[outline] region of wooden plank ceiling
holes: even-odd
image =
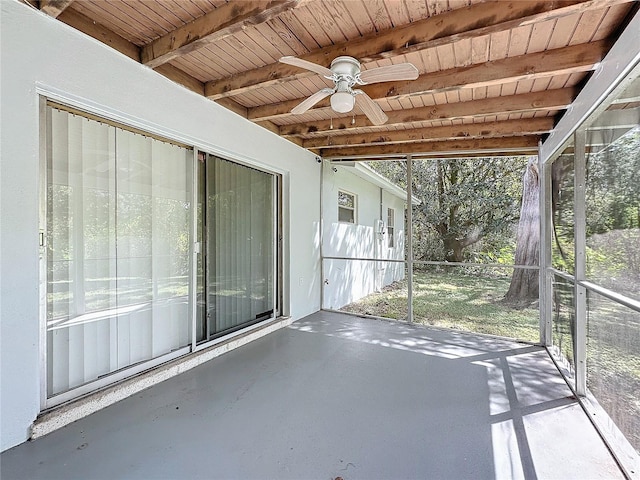
[[[410,153],[419,156],[449,155],[534,154],[538,143],[552,129],[606,53],[639,4],[628,0],[509,1],[445,0],[26,0],[33,6],[103,42],[165,76],[284,137],[327,158],[358,158],[395,157]],[[418,80],[370,84],[361,88],[387,113],[389,120],[382,126],[373,126],[357,107],[350,114],[336,114],[326,98],[302,115],[291,115],[290,110],[311,94],[334,83],[317,74],[277,62],[284,55],[292,55],[328,67],[335,56],[348,55],[361,60],[363,70],[408,61],[419,69]]]

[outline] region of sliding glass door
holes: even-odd
[[[278,176],[200,152],[194,166],[194,149],[51,102],[44,109],[46,158],[44,172],[42,245],[46,248],[46,283],[46,341],[43,407],[53,406],[189,352],[194,346],[277,315],[280,301],[279,253],[280,209]]]
[[[46,109],[47,121],[47,208],[46,225],[47,271],[46,293],[47,399],[55,397],[125,368],[173,353],[191,343],[189,315],[191,196],[192,189],[193,152],[188,148],[130,131],[49,105]]]
[[[204,305],[199,310],[204,317],[199,323],[200,340],[206,340],[271,317],[277,311],[275,289],[277,230],[276,177],[271,174],[213,156],[208,154],[205,162],[199,162],[205,192],[201,197],[201,226],[204,242],[203,275],[199,276],[204,284],[200,288]]]

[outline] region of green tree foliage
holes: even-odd
[[[604,139],[610,143],[604,148],[587,156],[586,207],[586,233],[587,237],[586,274],[588,279],[606,287],[636,299],[640,298],[640,150],[640,128],[636,128],[617,138]]]
[[[573,207],[574,189],[574,156],[569,152],[558,157],[551,166],[553,239],[552,246],[552,263],[554,268],[573,274],[574,270],[574,211]]]
[[[606,238],[601,236],[616,230],[640,229],[640,148],[640,129],[636,128],[620,138],[611,138],[611,142],[605,147],[586,156],[586,228],[588,256],[591,261],[588,267],[598,263],[611,266],[617,264],[616,258],[621,258],[611,246],[607,246]],[[557,268],[573,274],[574,251],[573,233],[574,171],[573,153],[558,157],[552,166],[553,220],[555,238],[553,245],[553,264]],[[625,254],[622,258],[627,257],[626,264],[633,255]]]
[[[637,128],[610,144],[604,149],[596,153],[587,156],[587,195],[586,199],[588,215],[587,220],[587,236],[612,230],[635,228],[640,227],[640,164],[640,129]]]
[[[522,192],[522,177],[527,161],[521,158],[506,157],[501,158],[447,159],[422,160],[413,162],[413,194],[422,201],[414,210],[414,250],[416,258],[422,260],[441,260],[461,262],[466,260],[497,261],[502,252],[513,256],[515,230],[519,216],[520,199]],[[404,162],[373,162],[372,167],[402,187],[406,187],[406,166]]]

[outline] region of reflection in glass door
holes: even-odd
[[[50,105],[46,107],[46,168],[42,173],[46,179],[46,346],[46,406],[55,405],[97,388],[96,382],[109,382],[110,376],[131,368],[139,368],[150,360],[167,359],[184,352],[190,343],[189,314],[190,237],[193,152],[187,147],[138,133],[66,110],[64,106]]]
[[[273,317],[276,310],[275,280],[276,266],[276,176],[213,156],[208,154],[206,161],[199,162],[201,184],[204,188],[201,197],[199,225],[204,247],[200,262],[199,288],[200,296],[198,315],[198,341],[206,340],[268,318]]]

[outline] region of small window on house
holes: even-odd
[[[387,228],[388,245],[389,249],[394,247],[394,232],[395,214],[394,209],[388,207]]]
[[[356,223],[356,196],[352,194],[342,191],[338,191],[338,221],[348,223]]]

